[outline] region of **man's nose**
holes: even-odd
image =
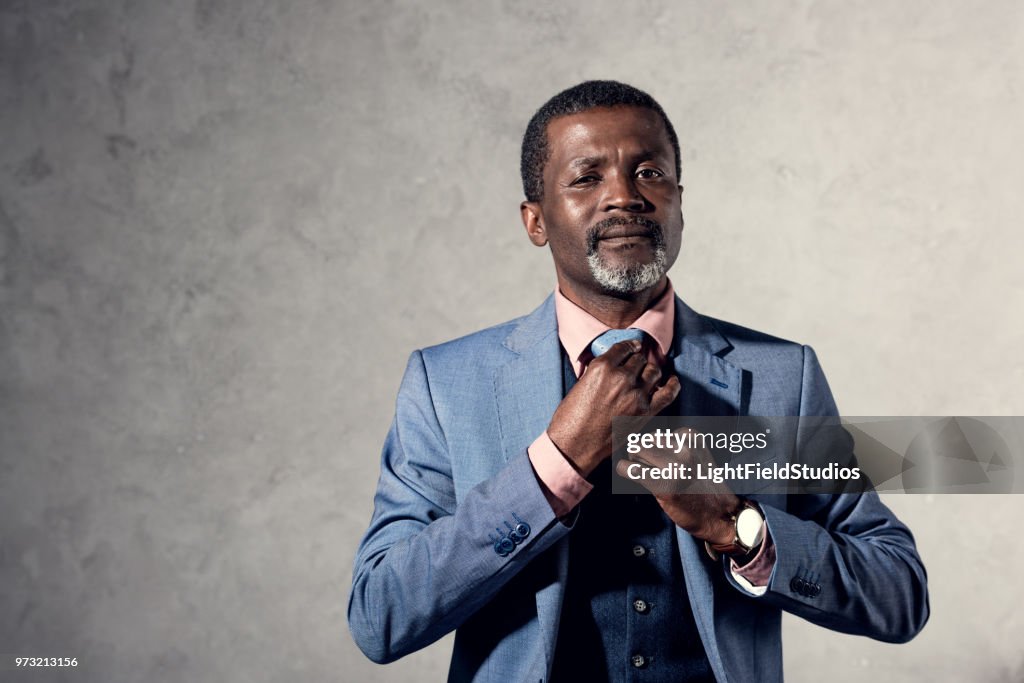
[[[634,178],[629,174],[615,174],[607,178],[606,183],[607,192],[604,201],[604,211],[619,210],[633,212],[643,211],[648,205],[646,198],[641,194]]]

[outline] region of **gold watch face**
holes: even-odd
[[[762,541],[764,521],[760,513],[755,508],[745,508],[739,514],[736,519],[736,536],[740,543],[747,548],[752,548],[758,545]]]

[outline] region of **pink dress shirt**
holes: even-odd
[[[568,515],[593,488],[558,449],[545,431],[528,447],[528,455],[542,489],[556,515],[562,517]],[[594,338],[612,329],[569,300],[556,288],[555,295],[555,307],[559,338],[562,346],[571,360],[577,377],[581,377],[592,357],[589,347]],[[675,301],[673,288],[670,281],[665,292],[630,327],[642,330],[657,342],[647,352],[650,361],[661,365],[670,349],[674,333]],[[766,529],[765,540],[756,556],[747,564],[740,568],[733,559],[731,566],[733,575],[742,586],[754,594],[763,594],[775,562],[775,548]]]

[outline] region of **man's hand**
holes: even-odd
[[[637,462],[646,467],[663,468],[672,463],[684,465],[694,473],[699,462],[707,469],[717,465],[708,449],[692,449],[684,447],[678,454],[668,451],[650,449],[620,460],[616,465],[616,473],[625,479],[639,483],[654,495],[659,504],[672,521],[698,539],[705,540],[714,545],[725,545],[733,542],[735,534],[735,525],[731,518],[741,506],[741,500],[723,483],[715,483],[710,480],[669,480],[648,478],[633,479],[628,476],[629,466]]]
[[[561,402],[555,412],[547,431],[551,440],[585,478],[612,452],[612,418],[618,416],[654,416],[670,405],[679,393],[680,385],[678,378],[673,375],[664,384],[658,386],[663,374],[657,366],[647,361],[640,341],[632,340],[615,344],[606,353],[590,362],[584,374]]]

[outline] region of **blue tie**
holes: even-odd
[[[634,328],[627,329],[612,329],[598,336],[590,345],[590,350],[595,358],[600,356],[606,352],[615,344],[623,341],[632,340],[638,340],[642,342],[646,333],[642,330]]]

